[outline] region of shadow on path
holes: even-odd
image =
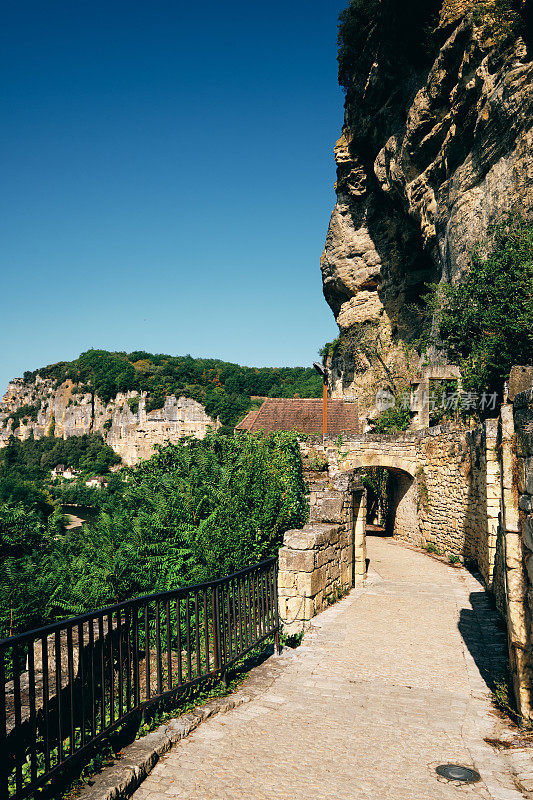
[[[494,605],[492,598],[483,589],[469,593],[469,599],[472,609],[461,609],[458,627],[462,637],[479,670],[481,675],[487,686],[491,691],[495,690],[498,683],[506,680],[508,673],[508,659],[506,625]]]

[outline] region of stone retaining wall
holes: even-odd
[[[333,483],[311,486],[310,509],[310,521],[303,529],[286,531],[283,545],[279,552],[279,565],[278,586],[279,610],[285,633],[289,635],[305,630],[314,616],[348,592],[352,587],[362,583],[366,567],[365,526],[366,510],[366,494],[359,480],[345,474]]]

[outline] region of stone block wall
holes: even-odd
[[[533,630],[532,626],[533,612],[533,388],[519,393],[514,397],[512,413],[502,414],[502,458],[504,505],[506,585],[510,658],[516,698],[522,714],[533,719]]]
[[[366,493],[359,482],[346,474],[332,484],[311,486],[310,509],[310,521],[302,530],[290,530],[285,533],[284,544],[279,553],[278,594],[280,615],[284,630],[289,635],[298,633],[308,627],[312,618],[326,607],[345,594],[354,586],[362,582],[366,568],[365,528],[366,508]]]
[[[497,447],[498,420],[488,420],[485,424],[472,430],[449,426],[441,426],[419,431],[410,431],[397,435],[355,435],[343,440],[333,439],[307,441],[306,446],[324,454],[329,463],[332,477],[367,467],[384,467],[389,469],[392,502],[390,526],[394,536],[414,545],[424,547],[431,544],[444,554],[463,562],[476,561],[488,586],[492,586],[496,550],[501,488]]]

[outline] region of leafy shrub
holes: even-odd
[[[52,602],[65,613],[72,613],[147,592],[152,592],[220,576],[276,553],[281,544],[285,530],[302,525],[309,517],[297,438],[291,434],[280,433],[262,437],[228,437],[213,435],[162,448],[149,460],[130,470],[122,495],[113,506],[104,508],[96,522],[81,532],[72,532],[64,555],[65,563]]]
[[[137,414],[138,412],[140,398],[137,396],[135,397],[129,398],[127,402],[130,409],[133,414]]]
[[[152,458],[126,471],[127,481],[117,474],[110,477],[108,490],[92,490],[78,483],[58,488],[58,496],[62,503],[88,504],[100,511],[94,522],[65,533],[60,510],[37,481],[27,483],[50,500],[48,507],[41,509],[29,493],[19,502],[0,496],[0,554],[4,566],[0,574],[0,635],[131,597],[221,576],[278,552],[285,530],[302,526],[308,519],[308,504],[297,437],[292,434],[280,433],[267,436],[228,437],[212,434],[201,441],[194,439],[160,448]],[[25,462],[17,448],[27,443],[13,442],[13,449],[5,448],[11,467],[10,480],[17,481],[25,468],[35,475],[44,474],[37,457],[40,442],[31,442]]]
[[[380,434],[395,434],[407,430],[411,421],[411,417],[408,394],[403,394],[398,398],[393,406],[383,411],[375,421],[373,429],[373,433]]]
[[[519,34],[523,26],[523,20],[519,12],[519,5],[513,0],[474,0],[474,22],[481,30],[485,44],[499,46],[504,45]]]
[[[21,421],[27,423],[30,421],[36,421],[37,419],[38,412],[41,406],[40,402],[32,405],[24,405],[15,411],[10,413],[9,417],[12,421],[14,429],[18,427]]]
[[[328,357],[331,357],[335,355],[339,347],[340,341],[340,337],[338,337],[331,342],[325,343],[323,347],[319,351],[319,355],[323,360],[324,364]]]
[[[50,470],[61,464],[83,471],[101,474],[107,473],[112,465],[120,463],[121,459],[103,440],[99,434],[87,434],[80,437],[74,436],[63,439],[52,437],[44,437],[37,440],[33,436],[22,442],[14,437],[10,438],[7,447],[0,450],[0,478],[4,480],[33,481],[35,490],[37,484],[48,478]]]
[[[22,503],[0,503],[0,555],[2,563],[2,570],[0,574],[0,639],[40,624],[51,593],[53,580],[47,566],[54,547],[54,541],[51,535],[56,531],[59,512],[51,516],[48,525],[38,511]]]
[[[491,227],[485,255],[479,247],[473,254],[471,268],[460,284],[432,286],[426,298],[429,330],[423,346],[436,346],[444,349],[449,360],[460,367],[464,389],[477,395],[496,393],[501,400],[504,382],[508,379],[511,367],[516,364],[529,364],[533,361],[533,225],[515,216]]]
[[[367,516],[369,520],[378,518],[383,521],[387,518],[389,502],[389,473],[387,469],[380,467],[371,467],[360,470],[361,481],[363,485],[367,490]]]

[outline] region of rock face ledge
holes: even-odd
[[[171,396],[167,397],[163,408],[146,412],[146,394],[134,392],[120,393],[107,404],[103,403],[99,397],[90,393],[77,393],[77,386],[70,381],[66,381],[55,387],[54,381],[37,376],[35,382],[27,383],[18,377],[10,383],[0,405],[0,447],[5,446],[10,436],[14,435],[22,440],[27,439],[32,431],[36,439],[51,434],[63,438],[98,432],[123,460],[126,465],[132,465],[153,455],[155,445],[176,442],[184,436],[204,437],[209,429],[218,429],[219,422],[209,417],[201,404],[189,398]],[[14,420],[10,415],[26,408],[32,409]]]
[[[404,346],[417,330],[410,306],[419,301],[427,281],[455,281],[468,266],[472,249],[484,239],[488,226],[512,209],[531,216],[533,209],[533,63],[527,31],[531,32],[531,1],[521,3],[525,25],[503,41],[495,34],[489,35],[468,0],[447,0],[433,5],[439,24],[428,34],[428,18],[410,24],[411,41],[401,50],[385,20],[402,13],[400,0],[376,0],[368,28],[355,31],[354,55],[348,69],[345,119],[342,134],[335,147],[337,202],[332,215],[321,264],[324,294],[340,327],[340,345],[330,360],[333,397],[355,396],[363,409],[373,403],[376,390],[395,381],[410,370]]]

